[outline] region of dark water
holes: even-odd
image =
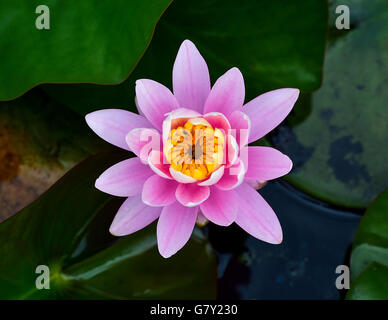
[[[260,192],[276,212],[283,227],[284,239],[282,245],[270,245],[254,238],[247,234],[236,225],[226,228],[219,227],[210,223],[206,230],[210,240],[218,254],[219,262],[218,272],[219,284],[219,299],[225,299],[235,298],[242,299],[341,299],[346,292],[336,290],[335,280],[338,275],[334,272],[338,265],[344,264],[348,265],[349,255],[353,238],[361,217],[359,213],[329,207],[322,203],[308,197],[281,181],[275,181],[267,184]]]

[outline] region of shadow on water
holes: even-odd
[[[219,261],[218,273],[219,283],[219,299],[341,299],[345,294],[337,290],[335,283],[337,275],[334,271],[338,265],[349,263],[349,250],[352,243],[354,234],[361,218],[359,213],[331,207],[308,197],[294,189],[282,181],[275,181],[267,184],[260,192],[276,212],[282,225],[284,238],[283,243],[279,245],[273,245],[265,243],[252,237],[235,225],[225,228],[210,224],[206,228],[209,238],[217,253]]]

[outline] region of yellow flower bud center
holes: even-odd
[[[225,141],[223,133],[217,128],[214,129],[204,118],[194,118],[185,122],[183,126],[179,126],[171,130],[169,137],[164,146],[164,153],[172,168],[186,175],[194,178],[200,180],[207,178],[213,172],[219,168],[223,162],[224,149]]]

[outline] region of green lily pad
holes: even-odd
[[[272,137],[273,144],[287,154],[294,162],[294,168],[286,179],[303,191],[328,202],[347,207],[366,208],[377,195],[388,187],[388,154],[385,150],[388,133],[388,109],[386,103],[388,96],[386,88],[388,84],[388,53],[387,49],[388,37],[388,1],[347,0],[335,2],[330,9],[332,15],[331,20],[335,19],[335,8],[337,4],[349,5],[351,26],[350,30],[337,30],[332,26],[324,67],[323,83],[321,88],[313,94],[303,96],[294,108],[287,125],[282,126]]]
[[[127,77],[143,54],[151,39],[156,23],[169,4],[172,0],[114,0],[85,0],[81,1],[73,0],[61,1],[47,0],[43,3],[50,9],[50,29],[38,30],[34,22],[39,16],[35,11],[39,4],[29,0],[2,0],[0,6],[0,100],[6,100],[15,98],[40,83],[54,82],[58,83],[73,82],[82,82],[116,84],[121,82]]]
[[[370,205],[361,221],[359,228],[356,234],[351,257],[351,275],[353,280],[351,284],[351,289],[348,294],[348,298],[353,299],[367,299],[388,298],[388,287],[383,285],[388,283],[388,190],[386,190]]]
[[[154,224],[134,234],[120,239],[110,235],[108,231],[109,226],[122,200],[103,193],[94,188],[94,182],[98,175],[109,166],[125,158],[127,154],[106,153],[90,158],[70,171],[53,187],[38,200],[11,218],[0,224],[0,266],[0,299],[136,299],[153,298],[164,299],[215,298],[216,284],[215,256],[209,244],[197,229],[186,247],[170,259],[165,259],[160,256],[157,249]],[[50,271],[50,289],[37,289],[35,282],[38,276],[36,269],[38,265],[47,265]]]
[[[112,150],[111,146],[92,133],[86,125],[83,117],[64,106],[51,100],[43,91],[37,88],[15,100],[6,102],[0,102],[0,222],[32,202],[58,180],[62,175],[76,164],[90,155],[102,151]]]
[[[352,252],[351,261],[351,277],[354,278],[358,276],[368,265],[374,261],[381,263],[388,266],[388,248],[378,246],[370,245],[367,243],[363,243],[354,248]]]
[[[388,190],[386,190],[369,206],[361,222],[355,237],[351,259],[351,270],[352,278],[357,277],[364,268],[372,262],[374,261],[388,266]]]
[[[247,101],[265,91],[282,87],[296,87],[306,91],[311,91],[320,87],[327,25],[327,0],[297,0],[292,2],[285,0],[277,1],[255,0],[241,2],[216,0],[203,0],[192,2],[176,0],[167,10],[159,22],[152,42],[135,70],[125,82],[118,86],[74,85],[59,86],[55,85],[45,86],[45,90],[53,96],[81,113],[86,113],[100,108],[117,107],[134,110],[135,79],[148,78],[158,81],[171,88],[171,77],[173,64],[181,42],[186,39],[192,40],[196,45],[207,62],[213,82],[231,67],[237,66],[243,73],[247,90]]]
[[[359,275],[353,283],[352,281],[351,287],[347,294],[346,299],[351,300],[388,300],[388,267],[377,263],[372,263]]]

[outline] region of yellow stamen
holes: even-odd
[[[172,129],[168,140],[164,146],[164,153],[169,161],[172,168],[186,175],[194,178],[200,180],[207,178],[213,172],[219,168],[223,162],[224,148],[225,143],[223,134],[218,128],[214,129],[204,118],[194,118],[189,120],[182,126]]]

